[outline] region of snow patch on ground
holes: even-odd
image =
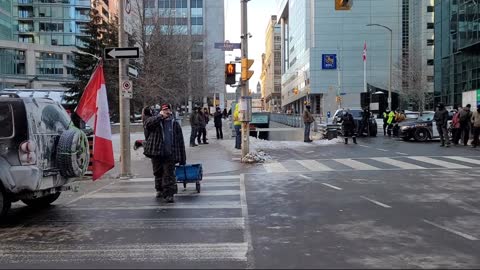
[[[257,151],[259,152],[252,152],[246,155],[242,160],[243,163],[264,163],[272,159],[269,155],[262,151]]]
[[[140,148],[136,150],[133,149],[134,143],[137,140],[144,140],[144,133],[131,133],[130,135],[131,147],[131,160],[142,161],[140,160],[144,160],[148,159],[144,156],[143,151],[143,147]],[[113,134],[112,136],[112,140],[114,151],[114,157],[116,161],[120,161],[120,134]]]
[[[267,150],[272,150],[293,149],[297,149],[301,147],[307,147],[313,145],[317,146],[328,145],[334,145],[342,142],[340,139],[326,140],[315,140],[311,143],[307,143],[298,141],[273,141],[261,140],[256,138],[250,137],[250,143],[252,151]]]

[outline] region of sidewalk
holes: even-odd
[[[186,149],[187,160],[187,164],[202,164],[204,175],[222,174],[234,172],[242,170],[244,165],[237,160],[234,160],[234,154],[223,147],[220,140],[216,140],[216,132],[212,120],[207,127],[207,133],[208,145],[201,145],[193,148],[189,146],[191,129],[187,122],[182,127]],[[144,177],[152,177],[152,173],[151,160],[143,155],[143,148],[133,150],[135,140],[144,139],[144,134],[143,133],[131,133],[131,149],[132,171],[133,176],[137,178]],[[116,167],[106,176],[110,178],[118,178],[120,171],[120,138],[118,134],[114,134],[112,138],[114,147],[114,155],[116,163]],[[228,126],[230,122],[224,121],[224,139],[231,139],[231,132]]]

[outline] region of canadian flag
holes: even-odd
[[[367,45],[365,40],[364,44],[363,55],[363,61],[366,62],[367,58]]]
[[[93,180],[95,181],[101,177],[107,172],[114,168],[114,159],[112,139],[108,104],[107,95],[102,62],[100,62],[94,71],[87,85],[76,110],[77,115],[84,121],[87,123],[93,123],[94,131],[93,160],[92,159],[93,175]]]

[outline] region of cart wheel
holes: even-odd
[[[196,182],[196,189],[197,193],[200,193],[201,191],[201,186],[200,182]]]
[[[183,182],[183,186],[185,190],[187,187],[187,183],[185,182]]]

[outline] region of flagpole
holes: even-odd
[[[367,55],[366,44],[366,40],[364,43],[364,57],[363,61],[364,67],[364,92],[368,92],[367,89],[367,78],[366,74],[367,60]]]

